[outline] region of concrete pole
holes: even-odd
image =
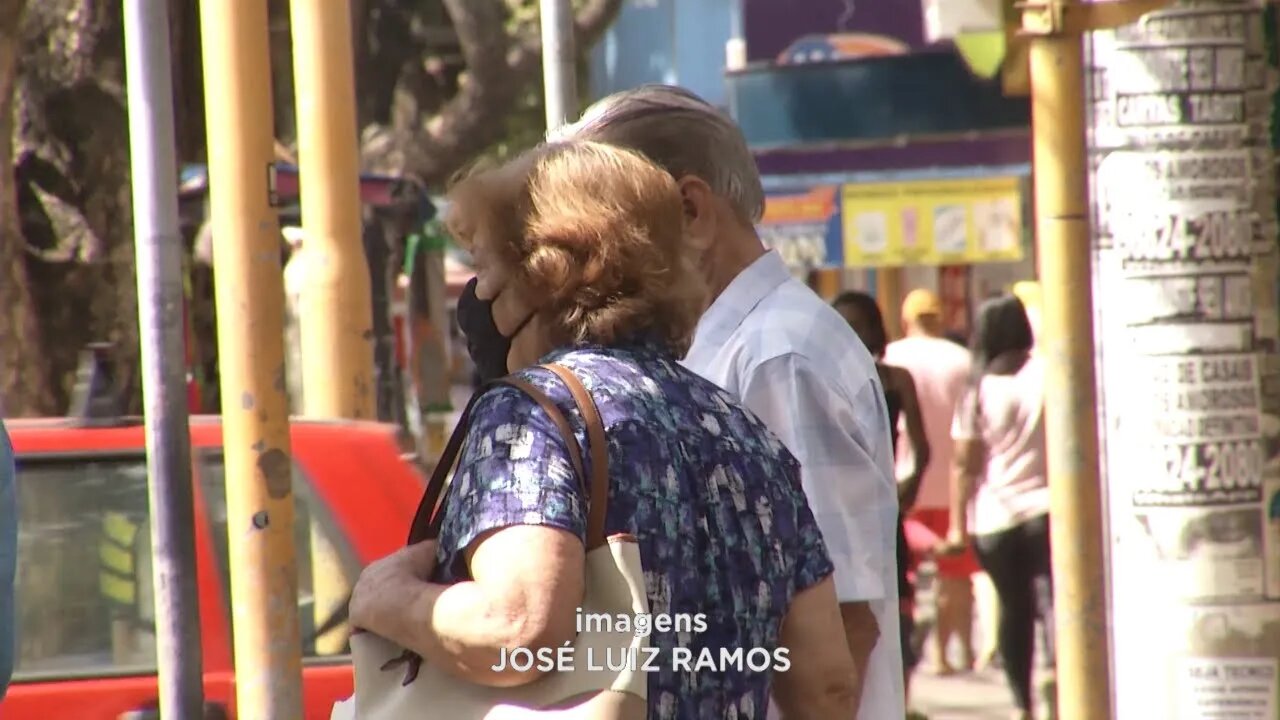
[[[1261,2],[1222,0],[1216,3],[1180,2],[1146,16],[1140,24],[1090,36],[1091,128],[1099,337],[1104,460],[1109,504],[1116,712],[1118,718],[1277,717],[1280,652],[1280,380],[1280,318],[1276,312],[1277,232],[1273,104],[1275,97],[1276,52]]]
[[[747,63],[747,53],[743,13],[745,0],[730,0],[729,4],[730,16],[730,38],[726,44],[726,70],[730,72],[737,71],[744,69]],[[730,93],[731,99],[734,94]]]
[[[165,717],[198,718],[203,712],[203,687],[200,624],[196,576],[195,523],[185,365],[183,240],[179,228],[177,166],[174,126],[168,13],[166,3],[143,0],[126,0],[123,15],[125,43],[142,375],[151,521],[152,562],[159,680],[159,711]]]
[[[579,105],[576,68],[577,60],[574,39],[574,15],[570,0],[540,0],[546,119],[547,129],[552,130],[577,118]]]
[[[359,188],[359,151],[355,112],[354,67],[349,3],[332,0],[290,0],[299,145],[302,220],[307,271],[300,310],[305,414],[319,418],[377,419],[373,361],[374,335],[370,268],[364,251]]]
[[[243,720],[297,720],[302,717],[301,654],[288,405],[285,383],[283,328],[285,316],[280,234],[275,194],[267,0],[204,0],[200,3],[206,114],[222,408],[238,716]]]

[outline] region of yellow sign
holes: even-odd
[[[1018,177],[998,177],[880,183],[846,184],[842,190],[842,208],[844,259],[846,267],[871,267],[917,265],[945,265],[1019,261],[1023,256],[1022,180]]]

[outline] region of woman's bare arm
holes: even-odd
[[[575,611],[583,598],[585,553],[582,543],[574,534],[550,527],[520,525],[490,531],[471,544],[467,552],[473,580],[448,586],[423,583],[414,596],[399,628],[390,637],[419,653],[425,660],[473,683],[506,688],[526,684],[542,676],[536,667],[526,672],[491,669],[502,661],[502,650],[555,648],[575,638]]]
[[[985,462],[984,447],[981,440],[956,440],[955,445],[955,461],[951,478],[951,501],[948,545],[960,546],[948,548],[952,551],[962,550],[968,539],[968,505],[974,491],[976,477]]]
[[[774,673],[773,696],[785,720],[824,720],[855,717],[857,712],[859,677],[847,643],[833,580],[828,578],[798,593],[793,599],[781,627],[781,646],[788,648],[791,666],[787,671]]]
[[[904,368],[893,367],[894,381],[902,399],[902,413],[906,426],[907,436],[911,446],[913,459],[911,474],[900,482],[900,509],[905,513],[915,502],[922,476],[931,458],[931,452],[917,395],[916,386],[910,372]]]

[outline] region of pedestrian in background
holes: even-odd
[[[637,150],[665,169],[680,185],[684,207],[687,240],[700,252],[712,300],[700,320],[685,365],[730,392],[777,434],[800,462],[805,493],[816,516],[835,567],[835,582],[848,643],[856,667],[861,719],[905,717],[896,566],[897,486],[883,391],[873,358],[841,316],[790,272],[780,255],[766,249],[755,230],[764,210],[765,195],[757,167],[740,129],[727,115],[689,91],[674,86],[648,85],[610,95],[588,108],[581,120],[552,134],[556,137],[593,140]]]
[[[941,553],[964,552],[972,543],[998,594],[1001,608],[997,639],[1004,670],[1022,718],[1030,720],[1033,710],[1032,682],[1036,620],[1041,620],[1047,658],[1052,658],[1055,650],[1049,528],[1049,496],[1045,456],[1044,417],[1044,367],[1032,352],[1033,332],[1023,304],[1010,294],[984,303],[980,308],[972,341],[973,369],[970,383],[956,411],[951,434],[956,442],[950,531]]]
[[[909,703],[911,674],[918,660],[912,642],[914,632],[915,588],[911,571],[914,566],[904,527],[904,516],[914,504],[924,470],[930,462],[930,450],[925,433],[914,382],[909,372],[902,368],[883,363],[883,357],[887,341],[887,333],[881,310],[873,297],[863,292],[846,292],[837,297],[833,305],[858,335],[874,358],[884,391],[893,445],[898,446],[899,420],[905,427],[911,452],[908,460],[909,472],[898,478],[900,507],[897,534],[898,585],[900,602],[900,633],[903,661],[905,695]]]
[[[885,363],[905,368],[914,380],[932,459],[925,470],[917,499],[908,517],[924,525],[940,538],[948,537],[950,515],[950,472],[953,465],[954,444],[950,432],[958,401],[967,388],[971,365],[970,352],[944,336],[941,302],[934,293],[925,289],[915,289],[904,298],[901,315],[906,337],[887,345]],[[935,614],[933,672],[944,675],[956,672],[947,653],[953,637],[959,641],[962,667],[970,670],[976,662],[972,637],[974,606],[972,575],[980,569],[971,551],[959,555],[936,557]],[[910,447],[898,447],[899,458],[908,455]]]
[[[15,454],[2,419],[0,422],[0,702],[4,697],[14,669],[16,649],[16,610],[15,593],[18,519],[17,506]]]

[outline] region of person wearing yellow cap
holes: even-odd
[[[926,437],[931,451],[931,460],[925,469],[915,503],[903,511],[941,537],[947,537],[950,515],[950,475],[953,465],[953,443],[950,432],[956,405],[968,386],[971,360],[969,351],[944,336],[941,302],[934,292],[921,288],[911,291],[904,300],[901,314],[905,337],[889,344],[885,353],[885,363],[906,368],[916,382],[918,403],[924,420]],[[980,568],[971,550],[959,555],[937,558],[938,583],[935,598],[936,621],[932,664],[938,674],[954,673],[947,651],[953,636],[960,641],[963,667],[970,668],[976,663],[972,635],[974,599],[972,577]],[[910,456],[909,449],[900,447],[898,457]]]

